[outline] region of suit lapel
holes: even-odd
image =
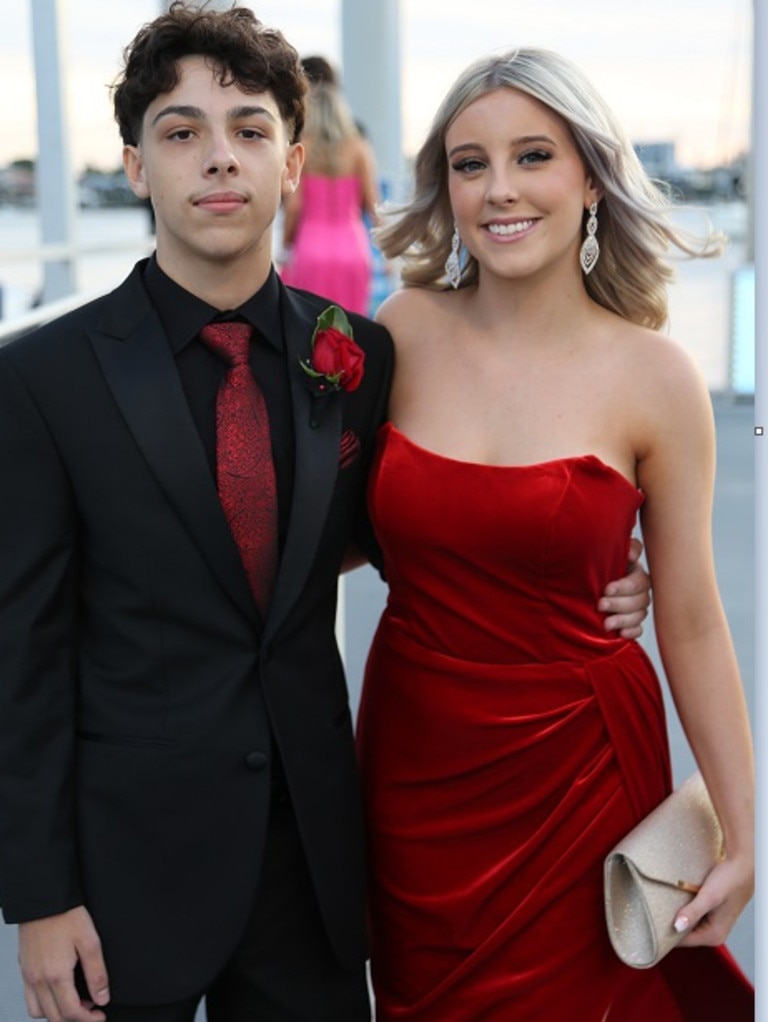
[[[295,465],[293,497],[287,534],[266,629],[267,637],[275,633],[291,608],[300,596],[317,554],[318,546],[326,521],[338,474],[343,400],[339,393],[329,396],[316,419],[316,425],[310,425],[312,402],[304,373],[299,368],[299,360],[307,357],[316,320],[317,309],[303,302],[281,285],[283,322],[287,352],[295,434]]]
[[[192,536],[222,587],[249,618],[258,616],[237,549],[224,517],[202,444],[187,403],[172,354],[158,317],[149,301],[140,278],[140,271],[136,270],[113,295],[107,316],[91,335],[92,345],[115,400],[145,459],[176,513]]]

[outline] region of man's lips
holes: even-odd
[[[238,193],[232,192],[220,192],[202,196],[194,200],[194,204],[199,207],[215,212],[228,212],[239,208],[245,204],[246,200],[244,196]]]

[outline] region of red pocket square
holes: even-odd
[[[352,464],[360,455],[361,447],[359,437],[351,430],[347,430],[342,434],[340,446],[340,467],[345,468]]]

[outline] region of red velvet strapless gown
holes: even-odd
[[[622,966],[609,945],[603,911],[602,864],[606,851],[671,790],[663,699],[655,672],[639,645],[607,634],[595,606],[607,581],[624,575],[629,539],[642,496],[624,477],[591,455],[520,467],[490,467],[451,460],[424,450],[388,424],[382,428],[369,489],[370,510],[383,551],[390,596],[370,653],[358,723],[359,753],[367,804],[371,875],[372,962],[378,1022],[602,1022],[610,1009],[610,1022],[733,1022],[752,1018],[752,991],[726,952],[676,950],[659,969],[640,972]]]

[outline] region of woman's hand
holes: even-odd
[[[743,858],[727,858],[711,870],[695,898],[678,913],[674,925],[676,930],[686,934],[680,946],[716,946],[724,943],[744,908],[752,897],[754,890],[754,861]]]

